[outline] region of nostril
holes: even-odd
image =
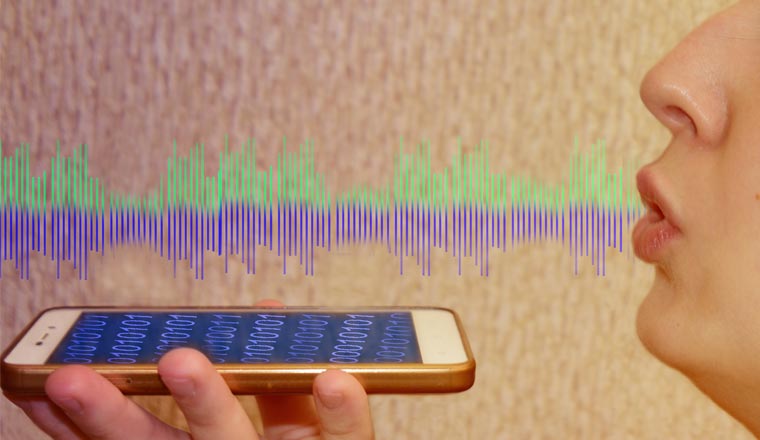
[[[693,120],[684,110],[677,106],[673,105],[668,105],[663,110],[663,116],[668,119],[670,127],[675,134],[685,129],[688,130],[695,135],[697,134],[697,128]]]

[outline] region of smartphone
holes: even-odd
[[[459,316],[450,309],[417,307],[395,308],[328,308],[306,307],[262,308],[222,308],[190,307],[168,308],[64,307],[45,310],[22,332],[2,355],[0,383],[5,393],[17,395],[43,395],[45,380],[55,369],[67,364],[87,364],[127,394],[170,394],[157,374],[157,362],[163,354],[174,348],[187,347],[198,349],[210,359],[234,394],[310,393],[315,376],[329,368],[339,368],[357,377],[368,393],[436,393],[464,391],[474,384],[475,362]]]

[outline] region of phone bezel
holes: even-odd
[[[353,374],[361,381],[368,393],[427,393],[464,391],[474,384],[475,362],[459,316],[453,310],[439,307],[222,307],[215,306],[137,307],[85,306],[81,307],[60,307],[48,309],[40,313],[17,337],[2,355],[0,377],[0,385],[6,393],[39,395],[44,393],[44,381],[49,374],[64,364],[35,364],[6,362],[9,356],[22,341],[36,342],[34,332],[49,326],[43,317],[48,313],[58,310],[70,311],[78,316],[85,311],[91,312],[104,311],[110,312],[131,311],[173,312],[192,311],[214,312],[287,310],[293,312],[329,311],[336,313],[396,311],[437,311],[444,312],[453,319],[463,353],[462,362],[450,363],[425,363],[391,364],[378,363],[342,364],[214,364],[235,394],[300,393],[310,392],[314,377],[327,369],[338,368]],[[157,373],[156,364],[115,365],[111,364],[87,364],[127,394],[168,394]],[[48,357],[74,323],[75,318],[67,328],[62,330],[57,343],[48,345]],[[427,334],[418,334],[421,352],[423,340]],[[45,340],[54,341],[50,336]]]

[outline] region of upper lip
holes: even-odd
[[[645,169],[638,173],[636,177],[637,183],[637,188],[641,196],[642,201],[647,209],[654,212],[660,213],[671,225],[680,230],[679,223],[674,212],[672,205],[664,195],[659,185],[656,183],[654,174],[649,170]]]

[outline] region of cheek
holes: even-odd
[[[755,112],[743,112],[741,118],[737,117],[735,129],[719,156],[715,167],[713,191],[719,214],[724,218],[721,232],[734,239],[731,245],[737,245],[741,248],[752,247],[756,252],[760,250],[760,202],[760,142],[756,141],[760,138],[760,104]]]
[[[754,159],[739,147],[731,149],[709,158],[708,163],[700,168],[701,178],[693,178],[691,185],[680,187],[686,215],[685,240],[673,263],[675,267],[673,277],[677,277],[682,285],[697,284],[689,287],[712,291],[726,289],[720,278],[725,274],[745,271],[760,274],[760,157],[757,167],[746,165]]]
[[[760,172],[760,159],[754,174],[759,174],[756,179],[748,170],[735,169],[733,173],[742,177],[726,177],[720,200],[715,211],[720,215],[719,220],[712,225],[712,230],[706,233],[712,234],[713,239],[705,243],[711,247],[716,258],[720,258],[722,269],[731,272],[739,272],[746,276],[751,274],[760,279]]]

